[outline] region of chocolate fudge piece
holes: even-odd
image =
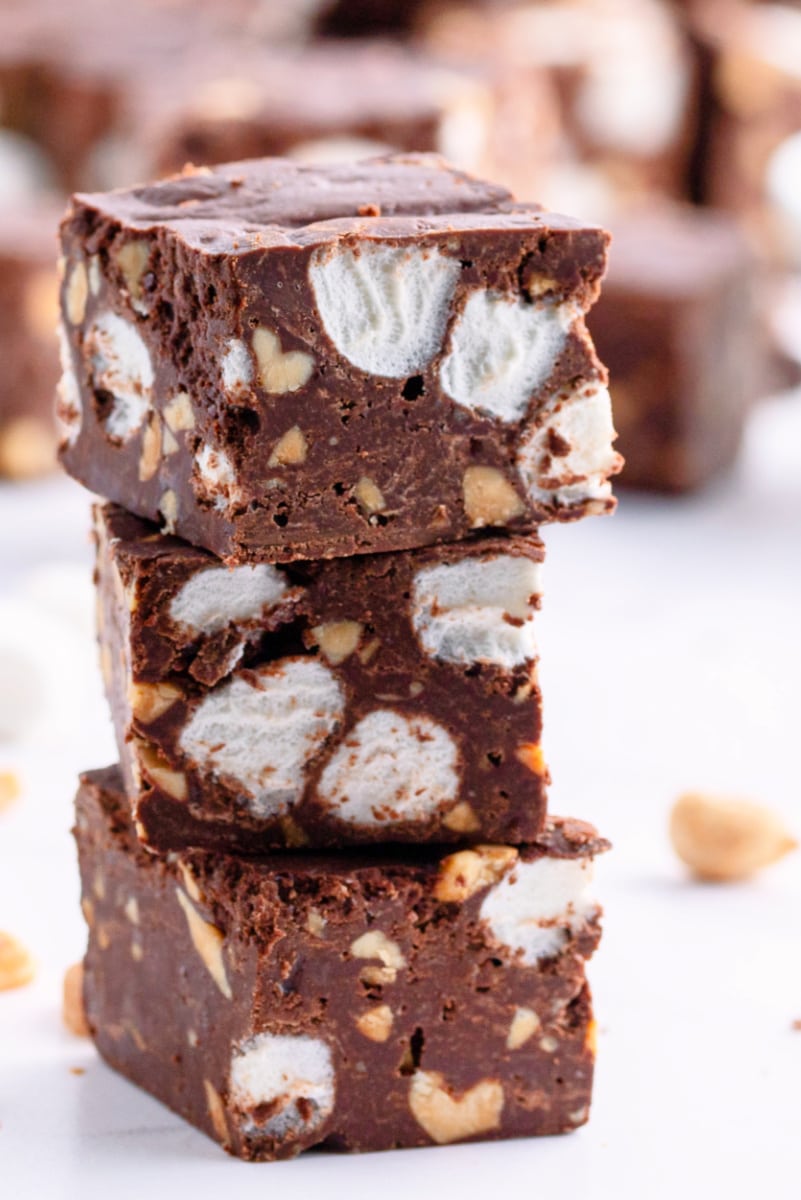
[[[541,522],[612,510],[610,475],[619,469],[605,375],[586,332],[584,314],[598,294],[609,235],[597,228],[515,204],[504,190],[453,171],[434,156],[399,156],[315,169],[277,158],[234,164],[108,195],[77,196],[62,228],[67,267],[61,295],[68,353],[60,407],[66,430],[61,453],[66,470],[91,489],[232,563],[323,558],[453,541],[485,526],[529,530]]]
[[[56,467],[56,432],[53,414],[53,400],[59,375],[56,329],[58,318],[58,283],[56,266],[59,208],[41,201],[0,209],[0,363],[0,477],[21,478]]]
[[[705,203],[733,211],[746,223],[762,256],[781,257],[782,247],[770,213],[769,184],[777,150],[787,138],[801,129],[801,15],[796,4],[756,4],[733,0],[697,0],[692,7],[692,30],[707,58],[709,111],[699,189]],[[797,174],[787,179],[787,191],[798,192]]]
[[[357,42],[325,42],[283,49],[256,47],[238,51],[233,59],[225,43],[216,54],[209,48],[189,61],[185,70],[177,75],[143,130],[143,140],[153,152],[147,173],[161,175],[180,170],[185,164],[208,165],[240,159],[287,155],[307,161],[328,162],[395,151],[438,151],[465,169],[483,169],[489,143],[494,99],[490,84],[479,72],[444,68],[441,64],[408,48],[385,41],[364,40]]]
[[[567,1132],[589,1117],[595,1026],[583,966],[599,941],[599,908],[588,893],[594,855],[608,847],[587,824],[552,817],[542,837],[529,847],[485,846],[449,854],[426,848],[344,855],[295,854],[246,860],[201,851],[159,858],[145,853],[132,832],[119,773],[113,768],[83,775],[77,799],[76,827],[89,946],[85,962],[85,1004],[92,1036],[107,1062],[241,1158],[285,1159],[315,1145],[337,1150],[358,1151]]]
[[[534,612],[539,603],[542,545],[537,539],[486,537],[442,547],[338,560],[226,568],[219,560],[113,505],[95,509],[99,626],[103,671],[137,830],[148,845],[161,851],[192,845],[255,852],[281,845],[335,845],[383,841],[529,841],[539,833],[545,817],[547,773],[540,748],[541,698],[537,684]]]
[[[616,417],[626,464],[621,482],[633,486],[678,492],[700,485],[733,461],[740,443],[745,418],[761,377],[763,357],[760,331],[754,308],[755,265],[745,238],[731,218],[721,213],[668,206],[626,217],[615,231],[609,273],[602,300],[591,317],[592,332],[611,372]]]
[[[179,86],[190,97],[207,82],[206,61],[213,56],[230,64],[242,61],[263,38],[271,45],[306,34],[310,16],[299,3],[270,4],[184,0],[128,0],[123,6],[102,0],[75,0],[67,6],[59,0],[25,0],[16,4],[5,0],[0,9],[0,110],[3,124],[32,138],[46,154],[59,183],[66,189],[115,186],[143,178],[138,172],[145,162],[140,137],[144,123],[173,100]]]
[[[528,76],[546,74],[559,96],[562,135],[560,152],[551,165],[551,178],[539,184],[538,196],[549,204],[583,213],[606,212],[633,197],[660,191],[683,198],[687,188],[695,119],[698,79],[694,60],[669,5],[659,0],[556,0],[498,4],[490,0],[473,3],[434,4],[420,16],[422,41],[435,53],[454,53],[472,60],[491,61],[522,83]],[[537,153],[538,127],[531,121],[531,152]]]

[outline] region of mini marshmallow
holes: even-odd
[[[223,567],[212,567],[194,574],[173,598],[170,605],[170,615],[174,621],[195,633],[213,634],[233,623],[251,621],[261,616],[266,608],[272,607],[287,591],[287,582],[284,573],[268,563],[255,566],[241,566],[231,569]]]
[[[243,1129],[250,1133],[260,1133],[277,1138],[285,1138],[315,1129],[332,1113],[335,1096],[335,1079],[331,1050],[324,1040],[304,1035],[277,1035],[261,1032],[234,1048],[230,1074],[230,1099],[243,1116]],[[256,1109],[269,1105],[270,1116],[263,1122],[256,1119]]]
[[[594,382],[582,384],[572,395],[553,398],[548,402],[527,434],[522,438],[517,458],[517,467],[532,501],[558,502],[567,505],[589,499],[604,499],[612,494],[608,476],[616,471],[621,460],[613,446],[615,435],[609,391],[604,385]],[[554,453],[554,444],[564,443],[569,448],[564,455]]]
[[[478,290],[472,293],[452,330],[449,350],[439,369],[442,388],[452,399],[473,411],[482,411],[507,422],[518,421],[524,416],[533,395],[548,379],[565,344],[570,327],[577,315],[576,307],[569,303],[558,304],[545,300],[532,304],[501,293]]]
[[[115,399],[106,421],[106,430],[111,437],[125,441],[140,429],[150,409],[154,376],[150,355],[146,345],[135,326],[115,313],[107,310],[95,319],[88,332],[86,341],[91,357],[92,389],[110,392]]]
[[[318,787],[319,793],[341,820],[360,825],[392,825],[406,821],[423,820],[456,797],[459,785],[457,747],[445,729],[426,717],[407,718],[392,710],[376,710],[361,720],[345,738],[324,769]]]
[[[414,576],[412,622],[425,652],[439,660],[468,664],[485,661],[508,669],[536,656],[533,615],[535,601],[541,589],[539,565],[527,558],[508,555],[467,557],[459,562],[425,568]]]
[[[279,815],[300,799],[305,788],[305,767],[344,718],[344,697],[335,675],[316,658],[284,658],[253,671],[244,672],[211,690],[196,709],[181,734],[179,747],[200,771],[237,782],[249,798],[247,806],[254,815],[263,818]]]
[[[362,370],[378,376],[401,378],[422,370],[439,349],[444,335],[450,302],[461,270],[459,261],[430,248],[366,244],[357,249],[319,249],[313,254],[308,273],[324,329],[338,351],[350,362]]]
[[[253,379],[253,365],[249,351],[245,343],[239,339],[231,339],[228,343],[221,362],[222,381],[224,389],[229,393],[233,393],[248,387]]]
[[[557,954],[566,942],[570,932],[575,932],[598,912],[598,907],[588,894],[593,875],[592,859],[563,859],[542,857],[529,863],[516,861],[501,880],[490,889],[482,903],[479,916],[487,922],[496,939],[511,950],[520,954],[520,962],[529,966]]]
[[[73,365],[69,339],[63,322],[59,322],[57,332],[58,336],[60,364],[62,373],[57,389],[58,398],[57,411],[58,424],[61,434],[71,446],[80,434],[82,422],[82,402],[80,389]]]
[[[215,508],[225,509],[232,499],[237,479],[235,471],[230,459],[225,452],[204,443],[198,451],[195,461],[198,474],[207,492],[215,498]]]

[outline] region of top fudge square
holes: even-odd
[[[450,169],[437,156],[406,155],[321,167],[270,158],[193,171],[156,184],[103,194],[75,196],[63,224],[61,454],[66,470],[91,489],[233,564],[347,556],[458,540],[485,526],[529,531],[542,522],[612,509],[610,475],[619,469],[605,375],[585,326],[584,315],[597,298],[609,239],[603,230],[517,203],[507,191]]]

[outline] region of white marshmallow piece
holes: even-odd
[[[222,380],[225,391],[232,394],[247,388],[253,381],[253,365],[249,350],[244,342],[239,339],[231,339],[227,344],[221,363]]]
[[[409,718],[388,709],[374,711],[360,721],[342,742],[324,769],[318,787],[319,794],[341,820],[361,826],[390,826],[409,821],[422,821],[456,797],[459,785],[457,746],[445,729],[426,717]]]
[[[565,344],[569,330],[578,314],[576,307],[568,302],[559,304],[545,300],[532,303],[500,293],[478,290],[472,293],[452,330],[449,349],[440,367],[440,382],[445,393],[458,403],[474,411],[485,412],[508,423],[520,420],[525,414],[532,396],[548,379]]]
[[[253,621],[278,602],[287,590],[287,582],[284,573],[268,563],[255,566],[242,566],[231,569],[223,567],[212,567],[195,573],[172,599],[169,610],[172,620],[194,633],[213,634],[235,623]]]
[[[435,659],[462,664],[489,663],[508,669],[535,657],[534,606],[541,589],[540,565],[527,558],[508,555],[485,555],[465,558],[459,562],[425,568],[416,574],[413,586],[412,623],[425,652]]]
[[[335,1096],[335,1076],[330,1048],[324,1040],[306,1035],[276,1035],[261,1032],[234,1049],[230,1073],[230,1100],[243,1116],[243,1131],[283,1139],[312,1131],[320,1126],[333,1111]],[[266,1122],[258,1122],[252,1114],[261,1105],[269,1105],[274,1109]]]
[[[304,794],[306,766],[343,719],[344,697],[335,675],[315,658],[299,657],[278,660],[253,671],[247,671],[212,689],[198,706],[182,732],[179,742],[181,750],[199,769],[239,785],[247,797],[247,807],[252,814],[263,819],[283,814]]]
[[[608,388],[596,381],[582,384],[571,396],[560,395],[548,402],[520,443],[517,459],[517,466],[522,480],[532,501],[568,505],[580,503],[586,500],[603,500],[611,495],[610,474],[614,473],[620,460],[613,446],[615,434]],[[553,440],[570,447],[564,455],[553,455]]]
[[[617,14],[613,4],[609,12],[599,11],[587,24],[585,35],[591,41],[576,99],[576,115],[584,132],[597,144],[638,157],[649,157],[667,150],[679,133],[686,108],[690,79],[684,44],[677,35],[674,19],[657,0],[629,0]]]
[[[205,492],[214,498],[215,507],[219,510],[226,510],[236,495],[237,478],[233,464],[225,452],[204,443],[198,451],[195,460],[197,474]]]
[[[111,437],[124,441],[140,429],[150,409],[154,376],[150,355],[144,341],[134,325],[111,311],[99,315],[88,331],[87,342],[90,353],[94,388],[111,393],[115,399],[106,421],[106,430]]]
[[[56,410],[60,434],[69,445],[73,445],[79,436],[82,424],[82,403],[79,385],[73,366],[71,349],[67,332],[63,322],[59,322],[58,329],[59,355],[62,374],[57,387],[58,402]]]
[[[575,932],[598,912],[598,904],[588,895],[593,876],[593,862],[590,858],[563,859],[544,856],[531,862],[515,862],[503,878],[489,890],[482,903],[479,916],[487,922],[496,940],[519,955],[519,961],[526,965],[533,965],[560,952],[571,932]]]
[[[458,259],[444,256],[434,247],[396,246],[368,243],[355,248],[320,248],[313,254],[309,268],[310,281],[324,329],[337,350],[359,369],[377,376],[401,378],[421,371],[439,350],[445,332],[449,306],[461,269]]]

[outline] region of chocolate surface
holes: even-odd
[[[588,825],[553,818],[542,838],[527,848],[494,847],[448,855],[431,849],[339,855],[290,855],[248,860],[198,852],[161,858],[146,854],[132,833],[119,773],[113,768],[84,775],[77,798],[76,819],[84,911],[90,930],[85,975],[86,1011],[93,1038],[106,1061],[239,1156],[256,1159],[287,1158],[313,1146],[352,1151],[566,1132],[587,1120],[592,1082],[594,1024],[583,964],[597,945],[599,909],[586,892],[592,856],[607,846]]]
[[[215,558],[115,506],[95,508],[101,661],[137,829],[150,846],[162,851],[192,844],[254,852],[272,845],[333,845],[383,841],[531,841],[543,826],[548,776],[540,746],[541,698],[536,675],[535,614],[539,604],[542,545],[536,538],[483,537],[443,547],[357,558],[227,569]]]
[[[586,331],[583,314],[597,296],[608,240],[604,231],[516,204],[503,190],[448,169],[438,159],[416,155],[316,169],[276,159],[236,164],[106,196],[77,196],[62,229],[67,271],[61,297],[69,348],[64,384],[62,461],[70,473],[94,490],[233,563],[336,557],[457,540],[484,526],[529,531],[541,520],[568,519],[614,507],[608,477],[619,468],[604,375]]]

